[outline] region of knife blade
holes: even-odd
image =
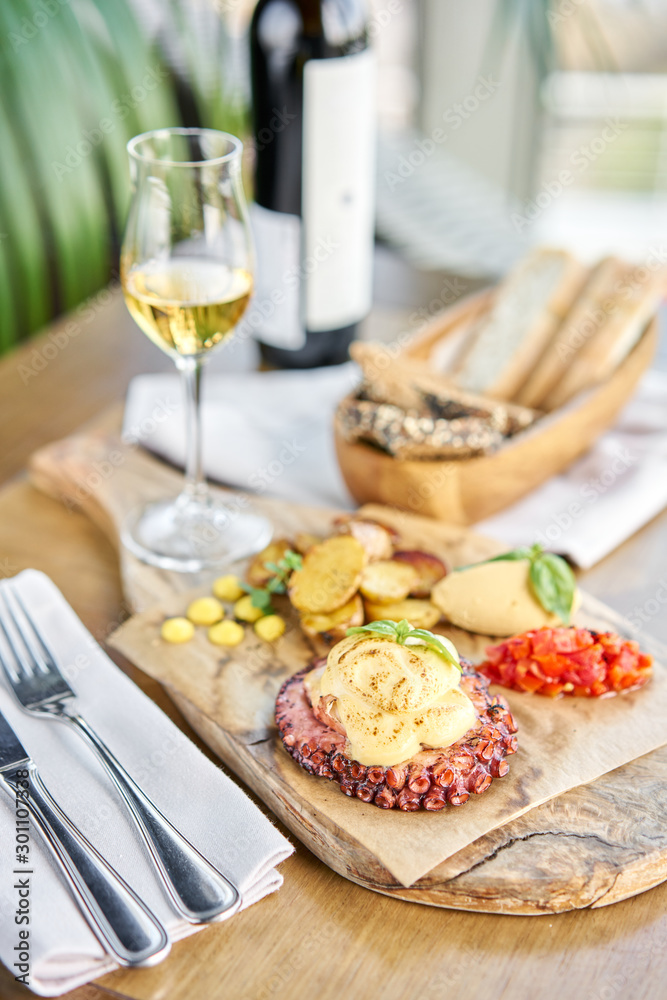
[[[51,850],[87,922],[104,948],[120,965],[141,966],[153,965],[169,953],[170,943],[165,929],[148,907],[141,901],[134,891],[80,832],[53,798],[39,775],[36,765],[4,716],[0,711],[0,786],[22,809],[27,808],[44,841]]]
[[[23,768],[30,762],[30,757],[2,713],[0,713],[0,773],[13,768]]]

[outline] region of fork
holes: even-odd
[[[8,681],[22,707],[30,714],[62,721],[79,733],[96,754],[124,801],[146,845],[158,874],[176,911],[190,923],[213,922],[238,909],[241,901],[237,888],[204,858],[184,836],[180,834],[124,768],[109,748],[77,710],[75,691],[71,688],[17,591],[8,582],[0,588],[0,629],[4,635],[10,656],[0,647],[0,661]]]
[[[0,788],[15,800],[18,817],[19,805],[29,812],[55,857],[88,923],[108,953],[122,966],[149,966],[162,960],[170,951],[170,942],[164,927],[131,888],[77,829],[52,797],[41,779],[36,765],[0,711]],[[25,899],[30,891],[30,877],[20,880],[15,887]],[[15,874],[32,874],[30,869],[21,869],[20,865]],[[17,861],[28,856],[17,852]]]

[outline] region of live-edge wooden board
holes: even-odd
[[[200,736],[267,804],[316,855],[340,874],[375,891],[426,904],[487,912],[526,914],[553,913],[575,908],[605,906],[646,890],[667,879],[667,748],[660,749],[537,807],[480,838],[406,889],[346,831],[311,814],[272,765],[275,739],[241,742],[202,713],[183,693],[167,685],[167,691]],[[34,455],[30,473],[37,487],[68,504],[80,507],[117,542],[117,527],[127,512],[138,503],[177,490],[180,476],[141,451],[125,449],[107,434],[91,434],[59,442]],[[211,579],[167,573],[145,566],[121,549],[123,577],[127,601],[134,610],[149,607]],[[255,506],[272,518],[278,534],[291,534],[300,529],[326,533],[335,512],[254,497]],[[412,520],[411,515],[391,513],[415,530],[435,535],[459,563],[455,553],[465,552],[467,562],[499,551],[498,543],[473,534],[468,529]],[[597,617],[622,632],[628,623],[609,608],[586,598]],[[664,657],[664,650],[656,646],[647,650]]]

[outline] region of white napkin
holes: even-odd
[[[331,427],[333,413],[339,400],[360,382],[359,368],[352,362],[343,365],[303,371],[248,372],[229,374],[205,374],[203,384],[202,418],[204,467],[208,476],[220,483],[297,502],[351,508],[355,505],[348,493],[337,465]],[[167,374],[135,376],[128,390],[123,433],[126,440],[139,441],[152,451],[182,467],[185,453],[185,425],[179,376]]]
[[[207,759],[147,696],[109,659],[85,629],[54,584],[43,574],[30,569],[15,577],[15,583],[59,659],[61,668],[79,696],[82,713],[173,824],[240,889],[243,909],[280,887],[283,878],[274,868],[294,850],[240,788]],[[172,942],[200,930],[175,914],[157,880],[143,844],[107,776],[79,736],[60,723],[28,716],[19,707],[2,678],[0,685],[0,708],[35,762],[50,792],[76,825],[133,888],[164,925]],[[31,823],[30,852],[31,869],[30,988],[41,996],[55,996],[69,991],[116,968],[85,921],[35,828]],[[0,805],[0,959],[13,974],[19,927],[13,922],[18,898],[16,879],[14,802],[2,791]]]
[[[358,368],[352,364],[309,371],[210,375],[205,382],[203,413],[205,469],[211,478],[240,488],[300,502],[350,508],[353,504],[339,472],[333,445],[332,420],[336,403],[359,382]],[[511,507],[474,527],[513,546],[540,541],[548,548],[566,554],[579,566],[588,569],[667,506],[667,373],[652,371],[645,375],[636,394],[611,430],[580,460]],[[184,460],[184,423],[177,375],[149,375],[135,378],[129,388],[125,417],[125,433],[128,440],[140,440],[146,447],[180,466]]]
[[[636,395],[624,409],[613,428],[601,437],[591,450],[568,468],[507,509],[477,524],[476,528],[489,536],[501,539],[513,547],[539,541],[547,549],[568,555],[579,568],[588,569],[602,559],[664,509],[667,504],[667,372],[649,371],[643,378]]]

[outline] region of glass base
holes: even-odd
[[[121,538],[126,548],[142,561],[162,569],[180,572],[194,572],[221,567],[259,551],[270,542],[273,532],[272,522],[262,516],[230,507],[208,496],[200,498],[186,493],[177,497],[151,503],[132,512],[127,518]]]

